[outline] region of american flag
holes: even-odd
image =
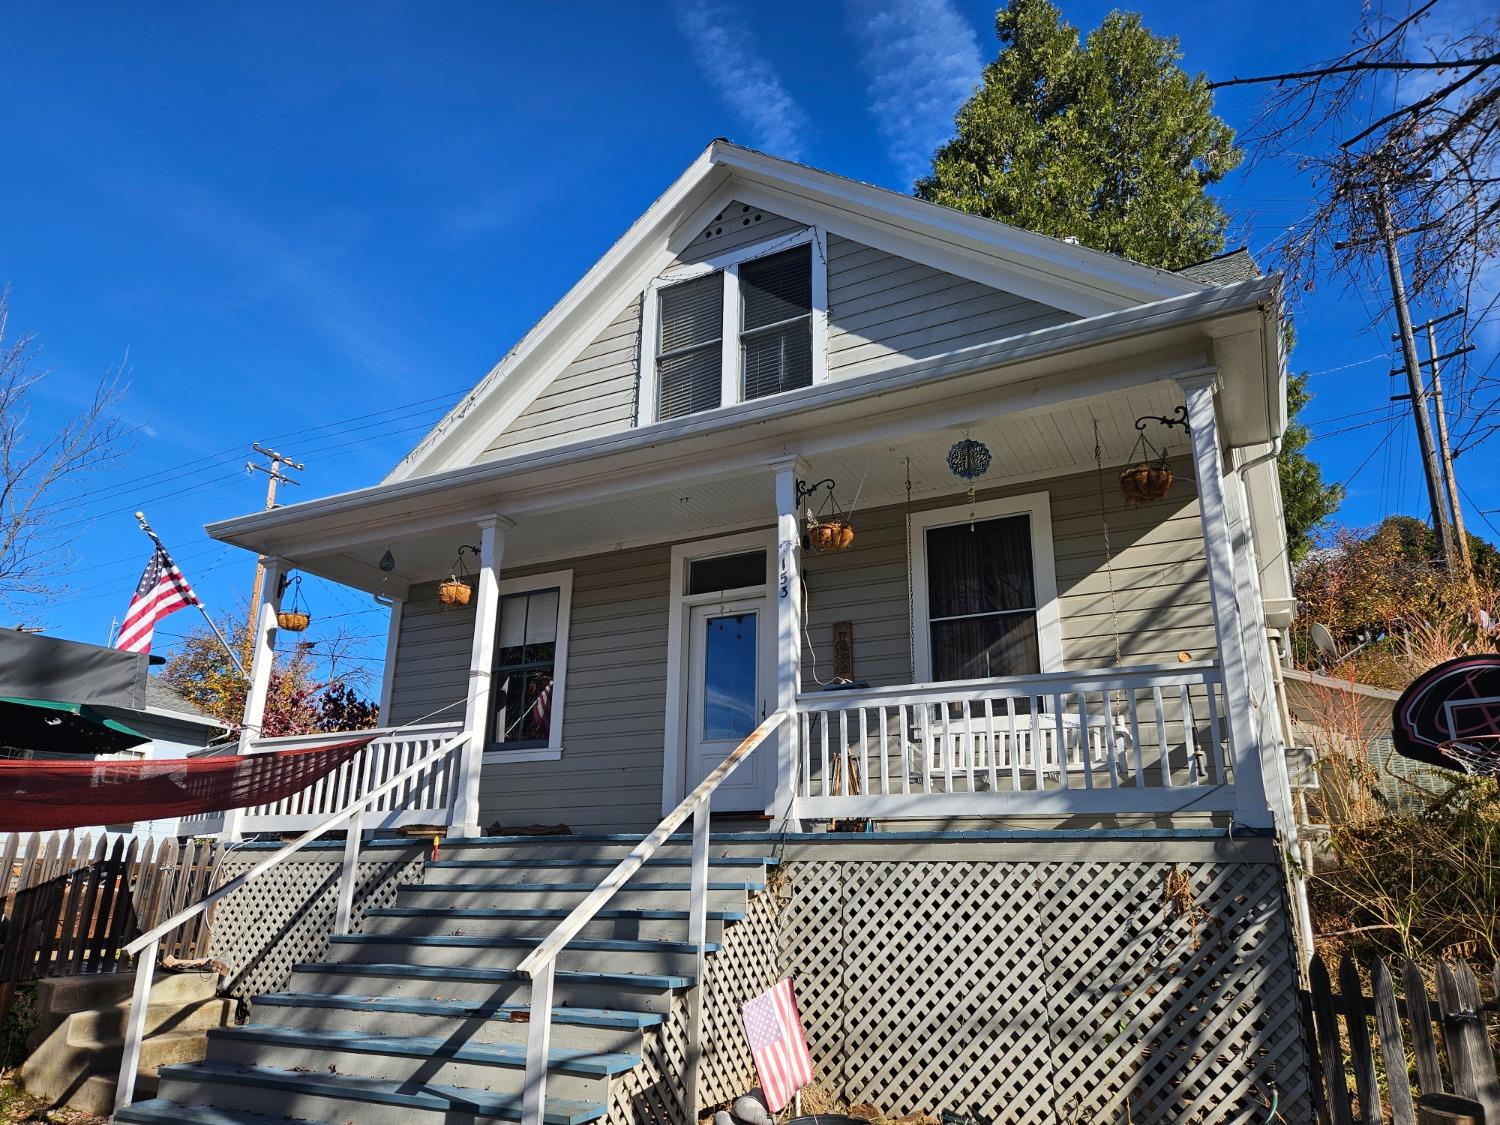
[[[163,547],[158,545],[147,565],[129,606],[115,644],[116,649],[149,654],[155,625],[162,618],[184,607],[199,604],[198,599]]]
[[[768,1110],[774,1114],[785,1106],[794,1093],[812,1082],[812,1063],[794,998],[791,979],[784,979],[768,992],[749,1001],[743,1008],[743,1018],[749,1043]]]

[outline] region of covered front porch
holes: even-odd
[[[261,614],[260,655],[273,650],[279,576],[296,568],[339,581],[393,604],[381,709],[388,731],[344,769],[290,803],[230,816],[230,834],[305,828],[460,733],[466,741],[367,814],[365,827],[442,824],[458,835],[558,822],[580,830],[648,830],[770,715],[788,719],[713,795],[714,812],[774,825],[845,821],[1114,824],[1210,817],[1262,829],[1271,824],[1262,759],[1275,754],[1262,710],[1271,699],[1261,628],[1247,490],[1227,477],[1217,374],[1207,363],[1152,359],[915,402],[903,386],[857,410],[838,403],[725,440],[709,431],[643,446],[640,433],[565,461],[546,453],[458,472],[439,503],[401,497],[417,481],[389,488],[379,504],[352,504],[256,537],[272,572]],[[1137,418],[1174,417],[1184,407],[1190,430],[1149,427],[1148,437],[1167,446],[1176,480],[1166,498],[1134,508],[1123,504],[1117,477],[1136,450]],[[808,486],[830,479],[855,531],[847,551],[817,552],[807,532]],[[945,459],[963,438],[983,442],[993,458],[971,498]],[[289,745],[256,736],[270,661],[257,657],[243,745],[255,752]],[[437,593],[464,545],[474,587],[469,605],[444,605]]]

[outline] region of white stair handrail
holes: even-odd
[[[347,932],[351,911],[363,812],[374,800],[399,787],[451,753],[468,740],[468,732],[461,732],[384,782],[357,797],[249,869],[123,947],[126,954],[139,954],[115,1100],[116,1113],[132,1102],[148,1011],[148,999],[161,939],[220,900],[254,880],[315,839],[347,820],[353,820],[348,828],[334,929]]]
[[[690,1021],[690,1043],[697,1037],[705,950],[710,799],[717,787],[790,717],[788,711],[778,711],[766,719],[687,795],[567,916],[517,967],[517,971],[532,980],[525,1078],[523,1090],[522,1125],[543,1125],[544,1118],[555,962],[564,949],[690,816],[694,817],[689,922],[689,940],[697,949],[696,1001]],[[685,1086],[692,1098],[696,1090],[696,1053],[690,1049]]]

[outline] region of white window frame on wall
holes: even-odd
[[[972,518],[975,522],[1018,515],[1029,516],[1040,671],[1044,673],[1063,671],[1062,635],[1050,511],[1050,493],[1041,492],[981,501],[972,507]],[[932,682],[931,627],[926,533],[929,529],[970,523],[971,507],[967,504],[913,512],[908,531],[911,560],[911,599],[915,618],[912,622],[917,681],[924,683]]]
[[[532,593],[554,588],[558,590],[558,616],[555,646],[552,715],[547,746],[505,749],[490,736],[495,732],[488,731],[483,761],[486,765],[560,760],[563,753],[562,735],[565,710],[569,634],[570,630],[573,573],[570,569],[502,579],[498,585],[501,599],[509,595]],[[492,696],[489,703],[489,721],[493,721],[495,706],[494,692],[498,687],[492,678]],[[499,618],[496,614],[497,633],[492,643],[492,665],[497,654]]]
[[[670,269],[651,282],[643,293],[639,385],[636,426],[654,425],[659,381],[656,363],[660,292],[667,287],[718,272],[724,274],[723,319],[721,331],[721,407],[741,403],[740,319],[739,266],[746,262],[804,245],[812,244],[811,311],[812,356],[812,385],[827,381],[827,328],[828,320],[826,232],[816,226],[735,250],[719,257]]]

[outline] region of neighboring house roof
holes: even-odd
[[[1260,270],[1245,246],[1235,249],[1177,270],[1181,275],[1209,285],[1227,285],[1260,276]]]
[[[146,682],[146,711],[153,713],[195,720],[218,727],[226,725],[199,707],[156,676],[150,676]]]
[[[621,238],[384,479],[389,484],[473,464],[488,444],[617,313],[621,303],[642,290],[731,200],[739,200],[809,226],[817,226],[972,281],[1024,297],[1086,319],[1200,292],[1210,283],[920,200],[914,197],[715,140]]]

